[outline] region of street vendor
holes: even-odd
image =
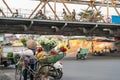
[[[37,45],[35,41],[33,40],[28,40],[26,43],[27,48],[24,52],[23,50],[23,55],[28,56],[30,56],[29,64],[30,64],[31,69],[34,69],[34,62],[35,64],[34,56],[36,52],[36,47]],[[27,69],[24,69],[24,74],[23,72],[24,80],[27,80]],[[33,80],[33,76],[34,75],[30,74],[30,80]],[[24,59],[26,59],[25,57]]]

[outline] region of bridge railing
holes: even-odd
[[[104,17],[104,18],[100,20],[98,20],[98,21],[94,19],[90,20],[89,19],[87,20],[83,18],[81,18],[80,15],[79,17],[77,13],[76,16],[75,20],[72,20],[70,16],[69,16],[66,18],[65,19],[62,15],[62,11],[61,13],[57,13],[58,17],[59,17],[59,21],[60,20],[72,21],[76,21],[89,22],[102,22],[111,23],[111,16],[109,16],[109,20],[106,16],[105,14]],[[29,18],[29,17],[33,11],[34,10],[24,9],[18,9],[19,15],[18,17],[21,18]],[[0,16],[5,17],[13,17],[12,14],[13,16],[12,12],[11,14],[9,10],[5,8],[1,8],[2,11],[4,12],[5,16],[1,13],[0,12]],[[58,19],[56,19],[54,14],[49,12],[47,12],[46,15],[47,18],[45,19],[57,20],[58,20]],[[35,18],[33,17],[37,14],[35,13],[31,16],[31,18]],[[13,13],[15,13],[15,10],[17,9],[12,9]],[[42,18],[37,18],[40,19]]]

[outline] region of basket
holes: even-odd
[[[62,59],[62,57],[63,59],[66,53],[61,53],[63,54],[58,54],[51,57],[47,57],[44,59],[39,59],[39,62],[44,63],[54,63]]]

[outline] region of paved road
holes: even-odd
[[[90,59],[83,61],[85,60],[79,60],[77,62],[74,58],[71,62],[71,60],[65,60],[63,61],[64,67],[64,73],[63,80],[120,80],[120,57],[108,58],[103,57],[103,58],[94,59],[90,58]]]
[[[62,60],[64,67],[63,69],[64,75],[62,79],[63,80],[120,80],[120,57],[108,58],[104,58],[105,57],[101,58],[99,58],[95,59],[97,58],[92,59],[94,58],[89,58],[86,60],[75,60],[75,58],[71,58],[63,60]],[[14,80],[14,69],[12,65],[11,67],[10,67],[6,69],[2,69],[5,73],[7,75],[11,77],[12,79],[13,80]]]

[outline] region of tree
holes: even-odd
[[[103,18],[102,13],[101,15],[101,11],[89,10],[81,10],[83,11],[78,14],[81,18],[83,20],[81,21],[92,22],[97,22],[102,20]]]
[[[64,19],[67,21],[72,21],[72,15],[68,15],[64,16]]]

